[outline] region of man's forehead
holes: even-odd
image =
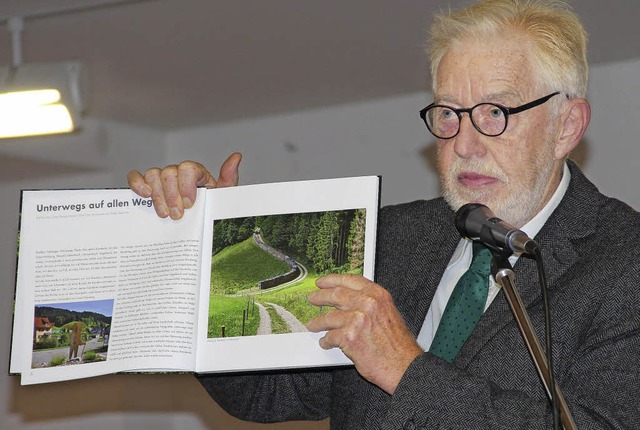
[[[493,39],[488,41],[469,40],[456,42],[445,54],[439,64],[435,86],[435,96],[442,100],[455,101],[462,95],[468,95],[488,101],[499,101],[514,100],[530,97],[534,83],[534,71],[530,49],[527,44],[523,45],[514,41]]]

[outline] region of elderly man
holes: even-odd
[[[640,409],[636,398],[640,369],[640,214],[619,201],[603,196],[568,158],[589,124],[590,108],[587,99],[586,34],[574,13],[552,1],[483,0],[465,10],[436,17],[429,42],[434,102],[420,112],[427,127],[437,139],[439,168],[444,197],[381,209],[375,283],[358,276],[330,275],[317,280],[318,291],[309,296],[310,303],[335,306],[335,310],[308,322],[310,331],[328,331],[320,342],[323,348],[341,348],[354,362],[355,368],[303,372],[201,377],[202,384],[226,410],[244,419],[260,421],[331,418],[331,429],[382,428],[484,428],[529,429],[548,428],[552,421],[549,401],[502,292],[487,273],[480,311],[469,335],[452,346],[438,328],[445,323],[448,301],[456,299],[456,284],[481,250],[455,231],[452,212],[469,201],[485,204],[499,217],[535,238],[543,252],[548,275],[556,379],[579,428],[640,428]],[[192,205],[196,186],[217,187],[237,184],[240,154],[233,154],[223,165],[217,180],[200,164],[193,162],[128,175],[131,188],[143,196],[152,196],[159,216],[177,218]],[[543,306],[534,261],[520,256],[514,266],[522,298],[540,338],[544,336]]]

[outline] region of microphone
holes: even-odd
[[[457,229],[462,236],[473,240],[477,240],[494,249],[500,251],[508,250],[512,252],[518,252],[532,254],[538,247],[537,243],[526,235],[523,231],[519,230],[507,223],[496,217],[490,209],[485,205],[474,203],[464,204],[456,213],[455,218],[455,224]]]

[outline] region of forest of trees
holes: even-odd
[[[213,255],[229,246],[247,239],[256,231],[260,232],[265,242],[275,248],[311,267],[319,274],[331,272],[347,272],[362,268],[364,255],[365,209],[275,215],[218,220],[214,224]]]

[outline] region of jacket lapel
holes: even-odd
[[[419,240],[417,240],[415,249],[407,263],[403,283],[403,287],[394,297],[396,305],[403,316],[410,331],[416,336],[421,328],[439,282],[460,239],[453,222],[453,213],[443,200],[435,212],[420,217]]]
[[[561,288],[560,278],[580,259],[579,240],[592,234],[596,227],[596,217],[603,198],[594,185],[587,179],[573,162],[567,161],[572,175],[567,191],[560,204],[545,224],[535,239],[541,248],[550,297],[556,288]],[[516,322],[502,290],[480,320],[472,335],[462,348],[456,359],[456,364],[465,368],[488,342],[506,325]],[[529,309],[541,300],[540,286],[538,280],[537,266],[533,258],[520,257],[514,267],[516,287],[526,308]]]

